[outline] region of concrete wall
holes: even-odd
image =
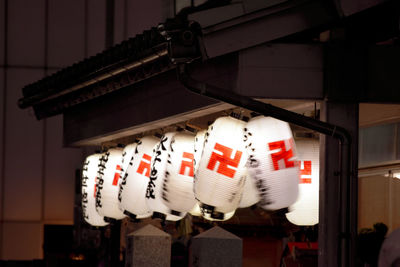
[[[22,95],[22,87],[58,70],[104,50],[106,45],[106,0],[0,0],[0,260],[25,260],[43,258],[43,224],[73,224],[74,185],[75,169],[80,168],[85,153],[82,149],[62,148],[62,115],[39,121],[35,119],[32,110],[22,110],[17,107],[17,101]],[[168,17],[173,16],[174,1],[153,0],[149,1],[127,0],[115,0],[113,43],[118,43],[164,21]]]
[[[36,1],[22,0],[0,0],[0,260],[27,260],[43,257],[42,247],[43,243],[43,224],[73,224],[73,208],[75,169],[79,168],[83,160],[82,149],[62,148],[62,115],[40,121],[36,121],[32,110],[22,110],[17,107],[17,101],[22,95],[22,87],[79,60],[104,48],[104,31],[93,31],[89,29],[105,23],[105,1],[93,0],[88,1],[72,0],[40,0]],[[94,10],[88,8],[95,5]]]

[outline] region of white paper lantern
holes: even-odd
[[[118,196],[119,204],[119,208],[123,211],[125,210],[124,209],[121,205],[122,196],[122,192],[126,183],[127,176],[126,172],[129,165],[133,159],[133,156],[135,152],[137,146],[137,142],[131,144],[129,144],[124,147],[122,154],[121,173],[122,182],[119,185],[119,192]],[[125,213],[124,211],[125,215],[129,215]]]
[[[245,181],[246,169],[245,167],[247,156],[243,141],[243,129],[246,123],[231,117],[220,117],[207,130],[203,152],[199,164],[199,166],[195,174],[195,195],[200,203],[201,208],[206,207],[213,214],[232,212],[238,207]]]
[[[294,203],[297,199],[298,195],[299,174],[300,170],[296,153],[296,149],[291,130],[288,123],[269,117],[259,116],[250,120],[246,126],[244,135],[247,150],[249,154],[248,169],[248,175],[255,180],[259,191],[260,199],[259,205],[263,208],[269,210],[274,210],[288,207]]]
[[[82,172],[82,186],[81,190],[82,194],[82,208],[84,220],[88,223],[93,226],[104,226],[108,224],[108,223],[104,221],[104,217],[99,215],[96,209],[96,191],[95,189],[96,185],[98,165],[99,165],[101,154],[97,153],[89,156],[85,160]]]
[[[126,145],[123,150],[122,156],[121,173],[122,180],[121,185],[124,183],[125,178],[127,169],[129,165],[133,159],[134,153],[135,155],[136,148],[138,144],[139,143],[135,142],[134,143]],[[121,191],[121,186],[120,189]]]
[[[246,176],[246,180],[244,186],[242,195],[240,200],[239,207],[240,208],[246,208],[254,205],[259,202],[260,199],[258,189],[255,183],[257,181],[250,176]]]
[[[151,136],[145,136],[134,147],[133,155],[130,157],[125,174],[124,178],[121,184],[120,199],[120,209],[132,218],[142,219],[141,218],[151,217],[152,213],[146,202],[145,197],[150,175],[151,167],[151,159],[154,147],[158,144],[159,140],[155,137]]]
[[[193,191],[194,167],[194,142],[195,136],[184,132],[179,132],[173,136],[170,146],[168,149],[168,157],[166,169],[166,173],[162,189],[162,198],[165,205],[171,209],[174,213],[179,212],[183,213],[191,211],[196,203]]]
[[[194,170],[195,174],[198,168],[202,154],[204,145],[205,137],[207,130],[201,130],[196,133],[194,144]],[[193,216],[200,216],[202,215],[198,201],[196,201],[196,203],[192,210],[189,213]],[[193,193],[194,191],[194,186],[193,184]],[[195,182],[195,176],[194,178],[194,184]]]
[[[198,168],[203,151],[204,146],[205,136],[207,132],[207,130],[202,130],[198,131],[195,137],[194,146],[194,169],[195,173]]]
[[[96,209],[100,215],[114,219],[120,220],[124,218],[125,216],[119,208],[119,204],[118,197],[121,180],[121,172],[122,156],[123,148],[112,148],[102,154],[100,161],[98,172],[98,179],[96,189],[97,189],[96,196]]]
[[[157,145],[153,151],[151,162],[151,170],[148,184],[146,192],[146,202],[148,206],[153,212],[153,217],[160,217],[166,220],[172,221],[176,221],[182,219],[187,213],[172,212],[170,208],[165,205],[162,199],[162,188],[165,177],[167,165],[168,157],[168,150],[170,146],[172,139],[177,132],[169,132],[162,136],[160,141]]]
[[[317,224],[319,220],[319,147],[319,140],[296,140],[296,147],[301,165],[299,191],[299,198],[289,209],[290,212],[286,214],[287,219],[294,224],[304,226],[308,226]]]

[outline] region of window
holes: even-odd
[[[363,167],[375,165],[381,165],[387,163],[392,163],[396,161],[400,160],[400,133],[399,129],[400,123],[390,123],[392,124],[387,124],[369,127],[360,129],[359,138],[359,166]]]

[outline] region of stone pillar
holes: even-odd
[[[217,226],[198,235],[192,239],[190,258],[190,266],[195,267],[237,267],[242,267],[242,239],[223,229]]]
[[[137,266],[170,267],[171,255],[171,236],[152,225],[149,224],[136,231],[132,233],[127,235],[126,261],[125,267]]]
[[[351,147],[352,151],[351,158],[351,173],[350,188],[345,188],[346,184],[340,182],[340,168],[339,163],[340,153],[338,140],[330,136],[321,135],[320,148],[320,188],[319,211],[319,230],[318,241],[319,251],[318,266],[334,267],[339,266],[355,266],[357,226],[358,206],[357,202],[358,198],[357,194],[358,190],[358,129],[359,107],[357,103],[341,103],[326,101],[321,104],[321,120],[344,128],[351,134],[352,142]],[[347,204],[348,212],[344,217],[349,225],[349,229],[343,229],[338,218],[343,219],[340,210],[347,207],[343,206]],[[337,200],[342,199],[339,193],[346,194],[344,190],[348,190],[348,204]],[[347,261],[347,265],[339,260]],[[342,246],[345,241],[347,246]],[[348,251],[342,251],[345,247]]]

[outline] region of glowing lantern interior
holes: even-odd
[[[201,210],[198,202],[196,200],[196,204],[195,205],[189,213],[193,216],[201,216],[202,214],[201,215]]]
[[[216,210],[212,207],[210,207],[206,205],[201,205],[200,208],[201,213],[202,217],[210,221],[225,221],[231,219],[234,215],[236,210],[231,211],[226,213],[220,212]]]

